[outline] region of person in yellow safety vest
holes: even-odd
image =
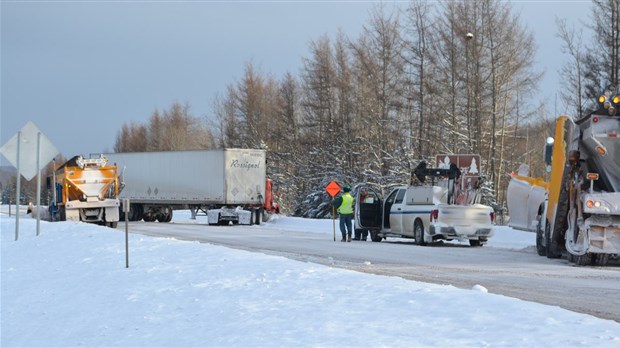
[[[354,198],[350,195],[351,188],[349,185],[345,185],[343,189],[344,193],[336,198],[333,203],[334,207],[336,207],[339,214],[340,228],[342,236],[341,242],[351,242],[352,230],[353,206]]]

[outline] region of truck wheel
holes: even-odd
[[[254,209],[250,209],[250,214],[251,212],[250,219],[250,225],[254,225],[256,217],[256,210]]]
[[[469,242],[470,246],[473,247],[481,247],[482,245],[481,241],[478,239],[470,239]]]
[[[143,217],[142,217],[145,222],[154,222],[156,220],[156,216],[152,214],[148,213],[147,214],[143,214]]]
[[[370,231],[370,236],[372,241],[375,242],[381,242],[383,238],[380,236],[379,235],[377,231]]]
[[[141,204],[137,204],[131,203],[130,205],[129,220],[132,221],[138,221],[142,220],[143,216],[143,207]]]
[[[606,266],[608,262],[610,254],[594,254],[593,257],[594,261],[594,265],[599,266]]]
[[[256,215],[254,223],[257,225],[260,225],[262,220],[263,212],[260,208],[256,210]]]
[[[539,256],[546,256],[546,248],[544,244],[543,243],[544,238],[541,221],[542,221],[542,217],[538,219],[538,221],[536,231],[536,246],[537,252]]]
[[[414,226],[414,235],[415,243],[416,245],[425,246],[426,242],[424,240],[424,229],[423,225],[419,219],[415,221]]]
[[[162,209],[160,214],[156,214],[158,215],[156,217],[158,222],[162,223],[166,223],[171,221],[172,217],[172,208],[168,207],[167,207],[163,209]]]
[[[569,253],[568,256],[568,260],[569,262],[573,262],[578,266],[587,266],[592,264],[593,260],[593,256],[591,253],[587,253],[583,255],[579,256],[573,255]]]
[[[550,224],[547,224],[545,228],[545,253],[547,257],[548,258],[552,259],[559,258],[561,257],[561,253],[557,253],[555,249],[554,251],[553,244],[551,237]]]
[[[107,227],[109,227],[115,229],[117,228],[118,222],[108,222],[106,223]]]

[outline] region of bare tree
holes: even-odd
[[[582,40],[582,32],[577,30],[573,27],[569,28],[566,23],[566,19],[556,19],[556,24],[559,29],[557,35],[562,42],[562,53],[566,54],[570,57],[570,61],[566,62],[561,68],[559,72],[565,83],[566,88],[560,92],[564,103],[572,110],[571,114],[576,118],[584,113],[586,96],[585,95],[584,66],[585,57],[583,53],[584,48]]]
[[[433,24],[431,14],[432,6],[426,1],[417,0],[411,2],[406,11],[407,19],[403,29],[406,50],[404,55],[410,77],[406,83],[410,87],[407,99],[407,107],[409,115],[409,137],[412,143],[410,145],[411,150],[416,150],[418,156],[428,155],[431,144],[430,126],[433,114],[430,110],[428,101],[431,97],[429,91],[434,83],[429,77],[429,71],[434,67],[430,58],[433,29]]]
[[[596,97],[606,88],[610,86],[618,87],[620,83],[620,0],[593,0],[592,13],[589,28],[593,31],[594,35],[593,45],[585,52],[585,61],[587,66],[585,75],[586,79],[586,94],[589,100],[596,100]]]
[[[359,74],[368,76],[371,105],[370,114],[371,119],[370,130],[372,155],[379,164],[379,172],[381,177],[386,177],[392,173],[394,160],[398,158],[397,150],[405,138],[401,136],[404,129],[406,135],[406,118],[403,113],[405,103],[404,88],[404,61],[403,56],[404,46],[401,38],[399,16],[398,11],[388,12],[382,4],[372,9],[369,25],[364,27],[362,37],[356,42],[351,45],[358,63]]]
[[[118,133],[116,139],[114,147],[114,152],[139,152],[147,150],[147,129],[144,125],[140,125],[132,122],[128,125],[124,123],[122,127]]]
[[[169,110],[165,110],[161,114],[157,109],[152,115],[147,125],[139,124],[132,122],[129,125],[124,123],[117,135],[114,147],[115,152],[171,151],[176,150],[208,149],[214,147],[214,139],[209,127],[197,118],[191,115],[189,104],[182,105],[178,102],[174,102]]]

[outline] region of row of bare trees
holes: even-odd
[[[155,110],[151,116],[147,124],[140,124],[132,122],[128,124],[124,124],[117,135],[114,147],[114,152],[170,151],[192,149],[206,149],[214,147],[214,139],[210,127],[201,119],[191,114],[189,104],[183,105],[175,101],[168,110]]]
[[[342,32],[324,35],[309,42],[309,52],[298,75],[288,73],[279,78],[263,73],[250,62],[244,66],[242,78],[232,83],[214,100],[212,123],[208,127],[189,114],[189,106],[174,104],[170,110],[154,113],[148,125],[124,125],[117,138],[115,151],[143,151],[189,149],[219,147],[246,147],[268,149],[268,173],[279,186],[281,203],[285,208],[299,207],[295,213],[306,214],[313,202],[312,194],[321,192],[329,179],[346,183],[368,182],[383,187],[409,181],[411,172],[420,159],[432,160],[439,153],[478,153],[483,159],[481,168],[486,179],[486,203],[502,205],[507,174],[522,162],[539,163],[538,149],[542,149],[545,136],[551,133],[553,123],[542,108],[530,104],[542,72],[534,70],[535,41],[510,3],[497,0],[428,2],[411,1],[406,7],[375,6],[359,37],[349,37]],[[586,88],[592,89],[618,80],[618,0],[594,0],[594,17],[601,20],[593,21],[605,47],[587,49],[577,44],[566,27],[559,24],[561,38],[567,43],[566,52],[585,68],[577,74],[586,82],[577,89],[571,80],[566,96],[587,95]],[[608,63],[610,57],[613,62],[602,71],[586,62]],[[533,164],[534,174],[542,175],[542,166]],[[572,69],[566,69],[564,76],[570,80]],[[605,17],[603,10],[612,9],[610,18]],[[611,56],[592,52],[606,52],[611,46]]]
[[[535,52],[533,36],[525,28],[509,3],[491,0],[471,2],[447,2],[439,4],[416,0],[404,9],[377,4],[358,38],[351,38],[340,32],[332,37],[326,34],[310,42],[309,51],[298,78],[287,73],[280,81],[262,74],[251,64],[246,64],[243,78],[229,86],[215,104],[220,146],[257,146],[269,149],[273,173],[286,183],[285,187],[303,197],[308,193],[320,189],[327,179],[338,179],[342,182],[371,182],[382,186],[409,181],[411,171],[421,159],[431,159],[437,153],[480,153],[484,159],[483,165],[490,189],[488,199],[492,203],[505,180],[501,173],[511,170],[507,162],[511,158],[516,161],[522,139],[515,137],[517,124],[524,125],[534,111],[525,102],[534,90],[541,74],[533,69]]]

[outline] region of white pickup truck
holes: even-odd
[[[416,186],[403,186],[395,187],[384,200],[375,190],[368,186],[358,187],[356,195],[355,214],[355,229],[362,231],[366,230],[370,232],[371,240],[377,243],[388,237],[413,238],[417,245],[425,245],[430,242],[441,240],[469,240],[470,246],[482,246],[493,234],[492,229],[494,217],[493,209],[489,206],[478,204],[457,205],[447,203],[452,201],[451,197],[451,186],[420,185]]]

